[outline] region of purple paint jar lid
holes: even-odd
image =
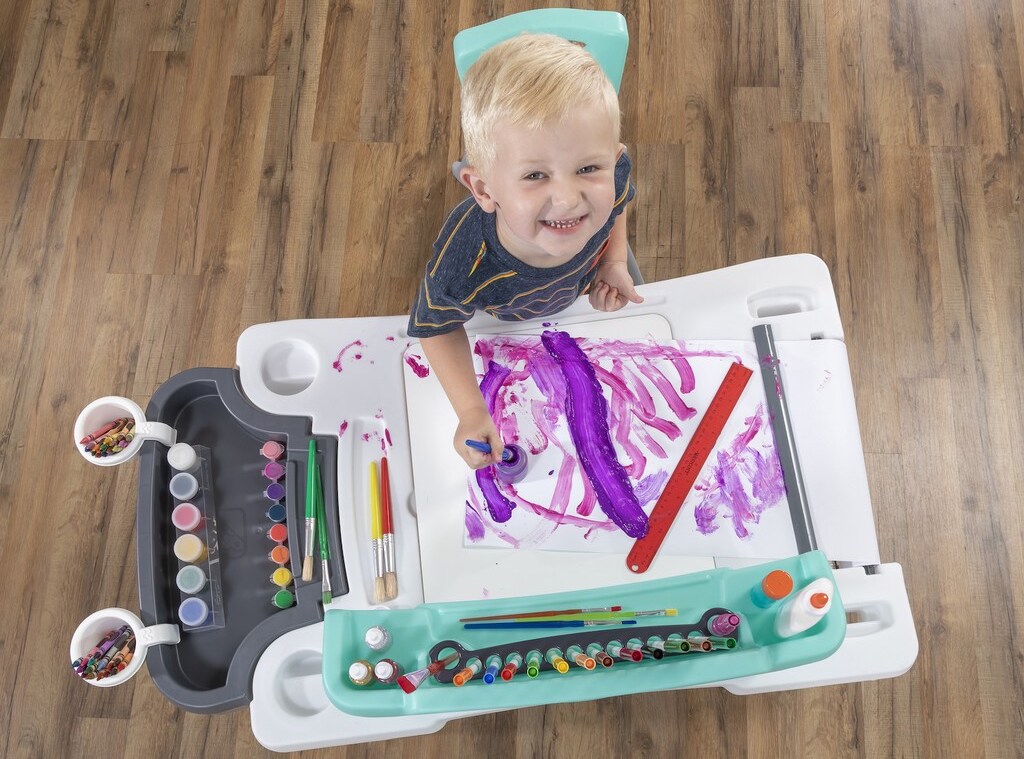
[[[206,623],[210,616],[210,610],[209,606],[203,599],[196,597],[191,597],[184,600],[180,605],[178,611],[179,618],[185,626],[195,627]]]
[[[269,485],[264,492],[265,497],[273,501],[281,501],[285,496],[285,489],[282,484],[275,482]]]

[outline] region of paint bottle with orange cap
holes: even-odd
[[[759,585],[754,587],[751,591],[751,601],[760,608],[768,608],[774,603],[790,594],[794,586],[792,576],[784,570],[777,569],[768,573]]]
[[[817,624],[829,611],[834,593],[833,582],[827,578],[820,578],[808,584],[780,608],[776,617],[775,630],[780,637],[790,637],[805,631]]]

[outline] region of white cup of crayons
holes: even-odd
[[[98,687],[112,687],[127,681],[138,672],[145,660],[149,647],[162,644],[177,644],[180,640],[180,629],[174,624],[162,624],[146,627],[138,616],[125,609],[112,607],[95,612],[85,619],[76,630],[70,643],[70,659],[72,671],[85,682]]]
[[[141,407],[130,399],[117,396],[107,396],[94,401],[84,408],[76,420],[73,433],[76,446],[82,456],[91,463],[101,466],[113,466],[133,458],[139,451],[145,439],[155,439],[170,447],[175,441],[175,431],[165,424],[147,421]]]

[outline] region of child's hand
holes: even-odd
[[[461,415],[454,439],[454,447],[470,468],[475,470],[489,466],[501,460],[503,448],[503,443],[490,415],[485,407],[481,406]],[[487,443],[491,446],[491,454],[486,454],[469,447],[464,443],[468,438]]]
[[[642,303],[644,299],[637,294],[625,261],[615,261],[601,264],[596,277],[592,284],[589,295],[590,304],[597,310],[609,312],[619,310],[629,302]]]

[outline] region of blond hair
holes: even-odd
[[[532,130],[559,121],[580,108],[597,104],[605,106],[613,122],[616,140],[619,136],[620,114],[617,93],[598,63],[581,45],[551,34],[522,33],[486,50],[470,68],[463,81],[461,119],[467,162],[482,171],[491,167],[495,158],[493,130],[500,122]]]

